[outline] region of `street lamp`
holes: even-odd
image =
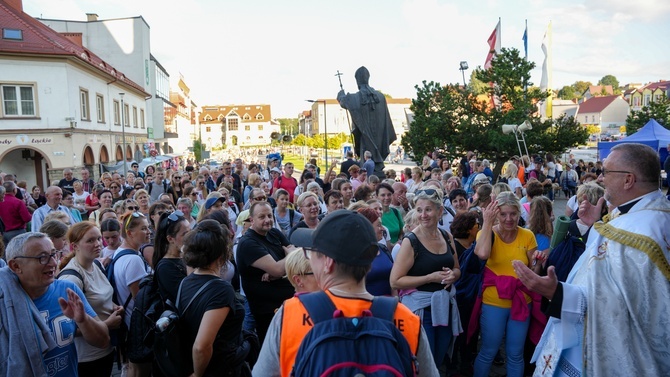
[[[127,145],[126,147],[125,128],[125,116],[124,97],[125,93],[119,93],[119,94],[121,98],[121,117],[122,135],[122,139],[123,149],[122,153],[123,159],[123,165],[124,177],[127,176],[127,168],[126,153]]]
[[[326,105],[326,100],[306,100],[307,102],[314,103],[323,103],[324,107],[324,122],[325,144],[325,166],[328,166],[329,162],[328,161],[328,139],[327,126]]]
[[[463,71],[462,72],[463,79],[464,85],[464,89],[467,85],[466,84],[464,73],[464,71],[468,69],[469,67],[467,61],[461,61],[459,70]]]

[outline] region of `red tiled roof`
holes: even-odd
[[[659,88],[663,89],[667,89],[670,85],[670,81],[660,81],[656,82],[650,83],[638,89],[641,92],[646,89],[651,89],[649,90],[653,91]]]
[[[66,37],[26,14],[15,9],[3,1],[0,1],[0,25],[6,29],[17,29],[22,31],[23,40],[11,40],[0,38],[0,54],[4,53],[72,57],[85,63],[129,86],[134,88],[148,96],[143,87],[134,82],[89,50],[74,43]]]
[[[604,88],[606,94],[610,95],[613,95],[613,89],[611,85],[604,85],[606,86],[598,85],[591,85],[587,91],[592,95],[596,96],[601,94]]]
[[[613,95],[611,96],[593,97],[587,100],[580,104],[578,111],[579,114],[588,113],[597,113],[601,112],[611,104],[616,98],[621,97],[618,95]]]

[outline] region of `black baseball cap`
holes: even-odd
[[[353,266],[370,266],[375,257],[376,253],[364,253],[372,247],[378,247],[375,232],[369,220],[359,213],[343,209],[334,212],[328,215],[319,224],[316,229],[298,228],[291,235],[291,243],[297,247],[312,249],[325,255],[340,263]]]

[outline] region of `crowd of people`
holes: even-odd
[[[214,166],[187,166],[182,169],[149,166],[142,171],[135,162],[127,174],[103,173],[96,182],[87,169],[64,169],[63,178],[43,189],[36,185],[30,190],[12,174],[4,174],[0,188],[0,215],[2,235],[0,267],[0,346],[10,356],[0,362],[2,375],[109,376],[115,365],[127,376],[171,376],[153,356],[137,357],[127,338],[137,324],[131,319],[141,289],[152,280],[162,301],[184,309],[182,341],[189,346],[189,369],[194,376],[289,376],[294,368],[314,368],[301,359],[303,341],[318,320],[309,321],[316,292],[343,317],[357,317],[381,305],[374,297],[398,297],[392,319],[418,363],[413,372],[420,376],[459,375],[488,377],[492,364],[505,365],[508,376],[543,375],[579,375],[582,355],[589,375],[616,375],[618,370],[631,370],[641,360],[659,376],[670,372],[662,345],[670,343],[670,334],[661,317],[670,302],[667,224],[670,206],[658,189],[659,155],[644,145],[626,144],[613,148],[610,157],[590,168],[580,162],[563,164],[551,155],[511,157],[495,178],[490,162],[469,151],[456,166],[435,152],[416,167],[377,175],[367,153],[359,163],[350,152],[339,167],[333,162],[323,174],[313,160],[297,175],[294,164],[273,156],[263,164],[237,158]],[[567,234],[554,245],[553,196],[562,192],[570,198],[565,215],[571,218]],[[636,344],[639,354],[606,341],[619,331]],[[624,311],[637,328],[620,318],[603,328],[608,311]],[[555,337],[575,328],[586,335],[561,342]],[[592,274],[602,274],[613,283],[605,289]],[[639,275],[627,270],[618,272],[626,262],[634,264]],[[634,277],[637,282],[623,286],[621,279]],[[642,218],[633,235],[627,227]],[[592,266],[591,260],[612,263]],[[609,296],[601,305],[600,293]]]

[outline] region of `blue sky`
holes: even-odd
[[[614,74],[622,84],[633,82],[643,83],[670,78],[670,53],[667,48],[667,39],[670,34],[670,0],[567,0],[563,1],[529,0],[494,1],[398,0],[371,1],[359,0],[320,1],[316,0],[248,0],[244,1],[196,0],[188,2],[172,0],[142,0],[133,2],[105,0],[24,0],[24,11],[34,17],[85,20],[85,13],[97,13],[101,19],[143,16],[151,28],[152,52],[174,78],[183,75],[197,105],[220,104],[267,103],[272,105],[273,117],[293,117],[310,106],[304,99],[334,98],[339,89],[335,71],[342,70],[345,90],[356,91],[353,73],[363,64],[371,71],[370,85],[396,98],[416,96],[414,86],[425,80],[446,83],[462,82],[459,62],[464,59],[471,67],[482,66],[488,50],[486,41],[501,16],[502,20],[502,46],[523,50],[524,19],[529,21],[529,59],[537,64],[531,80],[539,86],[543,57],[541,49],[542,38],[550,21],[553,27],[553,88],[559,88],[579,80],[595,82],[606,74]]]

